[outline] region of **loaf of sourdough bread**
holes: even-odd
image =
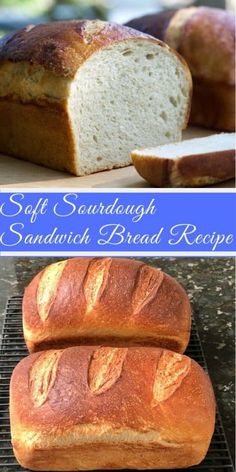
[[[190,7],[180,9],[161,12],[157,14],[144,16],[130,21],[127,25],[140,31],[144,32],[164,41],[171,47],[178,51],[186,60],[190,68],[193,78],[193,92],[192,107],[190,117],[190,123],[224,131],[235,131],[235,16],[233,12],[228,12],[221,9],[205,7]]]
[[[185,61],[175,52],[162,42],[129,28],[97,20],[93,21],[78,21],[58,22],[35,26],[31,25],[5,37],[0,42],[0,152],[24,159],[59,170],[65,170],[77,175],[83,175],[107,169],[125,166],[131,164],[130,151],[137,147],[152,146],[180,140],[182,130],[187,125],[190,107],[191,85],[191,76]]]
[[[186,140],[179,143],[174,143],[161,146],[155,148],[135,150],[131,153],[132,160],[135,167],[139,174],[151,184],[157,187],[165,186],[180,187],[201,186],[219,183],[235,177],[235,133],[222,133],[205,137]]]
[[[85,257],[66,260],[49,265],[35,277],[26,289],[23,300],[23,330],[26,343],[30,352],[59,347],[65,347],[84,344],[98,344],[118,346],[138,345],[159,346],[179,352],[184,352],[188,344],[191,325],[191,308],[186,292],[174,279],[160,270],[134,260],[114,258],[89,258]]]
[[[24,467],[31,470],[62,471],[105,469],[172,469],[188,467],[200,463],[206,455],[214,429],[215,411],[215,400],[210,380],[203,370],[196,362],[185,356],[169,351],[157,348],[119,348],[82,346],[69,348],[64,350],[51,350],[30,355],[21,361],[15,368],[11,379],[10,392],[10,412],[12,443],[17,460]]]

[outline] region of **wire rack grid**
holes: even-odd
[[[9,414],[9,386],[11,374],[16,364],[29,353],[28,352],[24,341],[22,327],[22,296],[14,296],[8,300],[6,308],[3,327],[2,342],[0,348],[0,472],[22,472],[26,471],[17,462],[14,456],[11,445]],[[204,461],[200,465],[187,469],[197,472],[205,471],[212,472],[233,472],[234,470],[219,413],[217,411],[216,425],[215,432],[207,455]],[[207,372],[207,367],[200,340],[194,320],[193,319],[191,337],[186,354],[195,359]],[[179,468],[177,472],[181,472]]]

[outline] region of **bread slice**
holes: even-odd
[[[126,27],[99,21],[86,21],[58,22],[28,27],[13,34],[0,42],[0,152],[18,157],[59,170],[66,170],[77,175],[83,175],[131,164],[130,153],[136,147],[154,146],[180,140],[182,129],[186,127],[189,113],[191,90],[191,75],[184,60],[163,43],[151,37]]]
[[[157,187],[168,186],[178,187],[201,186],[212,184],[233,178],[235,175],[235,133],[222,133],[205,137],[186,140],[179,143],[174,143],[152,148],[138,150],[134,150],[131,154],[133,163],[138,173],[151,184]]]

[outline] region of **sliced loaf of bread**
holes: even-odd
[[[96,20],[97,21],[84,21],[58,22],[28,27],[9,35],[0,42],[0,152],[8,154],[59,170],[66,170],[78,176],[131,164],[130,153],[136,147],[154,146],[180,140],[182,129],[186,127],[188,120],[192,82],[188,67],[182,58],[161,41],[129,28]]]
[[[222,133],[201,138],[195,138],[176,143],[169,144],[147,149],[135,150],[131,153],[132,160],[135,167],[139,174],[152,185],[158,187],[166,186],[181,187],[202,186],[217,183],[235,177],[235,133]]]

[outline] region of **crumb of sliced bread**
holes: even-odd
[[[130,153],[133,148],[141,146],[163,144],[181,139],[189,103],[189,84],[185,69],[177,57],[168,50],[161,47],[157,44],[142,40],[120,42],[111,48],[104,48],[87,60],[79,70],[75,79],[72,84],[69,100],[69,110],[77,152],[77,174],[81,175],[102,170],[131,165]]]

